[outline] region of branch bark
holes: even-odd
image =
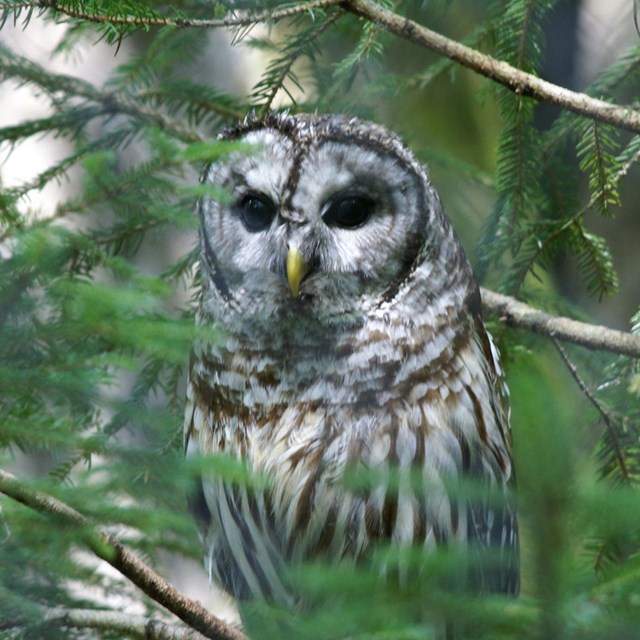
[[[198,602],[188,599],[136,556],[132,551],[113,536],[100,531],[83,515],[68,505],[47,494],[33,489],[13,475],[0,469],[0,492],[29,507],[57,519],[80,528],[88,546],[95,555],[109,563],[151,598],[174,614],[189,626],[212,640],[247,640],[244,634],[214,616]]]
[[[527,330],[547,337],[577,344],[592,350],[601,350],[636,358],[640,358],[640,337],[629,333],[553,315],[534,308],[511,297],[481,288],[483,309],[486,313],[497,316],[501,322],[509,326]]]
[[[349,11],[376,23],[388,31],[419,46],[431,50],[505,86],[515,93],[533,98],[537,100],[559,105],[573,112],[635,132],[640,132],[640,110],[624,107],[593,98],[585,94],[572,91],[520,70],[503,61],[498,60],[446,37],[419,24],[384,8],[370,0],[344,0],[342,6]]]

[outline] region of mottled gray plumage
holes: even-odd
[[[469,477],[506,491],[513,478],[506,395],[498,355],[480,317],[479,291],[470,267],[424,168],[398,138],[378,125],[340,116],[272,115],[263,120],[249,120],[223,133],[220,138],[257,144],[254,152],[238,153],[207,168],[202,181],[223,187],[231,196],[230,203],[204,198],[200,204],[202,289],[196,320],[223,329],[224,343],[196,345],[187,394],[185,425],[187,452],[232,454],[271,480],[269,490],[256,492],[204,476],[201,495],[194,501],[206,541],[208,566],[214,580],[238,598],[262,597],[289,604],[296,602],[282,569],[286,564],[321,557],[331,560],[363,557],[378,540],[433,549],[443,544],[498,549],[505,559],[500,569],[474,572],[474,589],[517,593],[517,522],[508,502],[501,506],[451,499],[445,485],[448,480]],[[394,490],[384,482],[368,492],[349,492],[340,481],[346,468],[353,465],[375,470],[397,467],[400,480]],[[408,474],[422,473],[425,491],[413,492]]]

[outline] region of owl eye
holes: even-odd
[[[245,228],[250,232],[258,232],[266,230],[271,224],[277,212],[275,204],[266,196],[259,194],[247,194],[240,199],[236,206],[236,210]]]
[[[338,197],[331,201],[323,215],[323,220],[328,226],[346,229],[354,229],[363,225],[371,216],[373,212],[374,206],[373,202],[365,196],[352,194]]]

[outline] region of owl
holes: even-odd
[[[205,169],[202,183],[217,187],[225,197],[204,197],[199,204],[201,281],[196,322],[219,330],[220,340],[195,344],[187,390],[185,433],[187,455],[217,454],[234,457],[267,482],[257,488],[205,473],[191,501],[206,544],[206,562],[212,579],[238,599],[257,598],[292,607],[300,601],[286,568],[306,561],[359,562],[380,544],[435,552],[441,547],[466,549],[469,557],[468,584],[473,591],[518,593],[518,529],[512,501],[490,499],[490,492],[508,495],[514,478],[506,390],[496,348],[482,321],[478,284],[425,169],[398,137],[376,124],[345,116],[272,114],[263,119],[250,118],[221,134],[220,139],[248,144]],[[371,472],[378,480],[356,490],[343,480],[352,468]],[[480,496],[462,497],[451,488],[467,479],[483,489]],[[488,550],[498,561],[489,564],[472,560]]]

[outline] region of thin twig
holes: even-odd
[[[580,345],[589,349],[607,351],[640,359],[640,337],[633,334],[550,314],[534,308],[513,298],[482,288],[481,292],[483,307],[486,313],[497,316],[499,320],[509,326],[527,330],[548,337]]]
[[[136,556],[133,551],[121,543],[115,536],[101,532],[83,515],[68,505],[47,494],[33,489],[13,475],[0,469],[0,492],[33,509],[80,528],[84,533],[87,544],[95,555],[109,563],[151,598],[173,613],[189,626],[212,640],[247,640],[244,634],[214,616],[198,602],[188,599]]]
[[[517,94],[558,105],[581,115],[612,124],[631,131],[640,132],[640,111],[599,100],[582,93],[575,92],[542,79],[446,37],[400,15],[396,14],[369,0],[344,0],[342,6],[351,12],[379,24],[388,31],[419,46],[423,47],[445,56],[472,70],[505,86]]]
[[[571,360],[566,352],[557,339],[552,338],[552,342],[558,351],[564,363],[567,367],[572,377],[586,397],[599,413],[604,423],[612,441],[617,461],[623,476],[627,482],[631,479],[624,457],[621,445],[617,436],[613,422],[612,416],[593,394],[579,374],[575,365]]]

